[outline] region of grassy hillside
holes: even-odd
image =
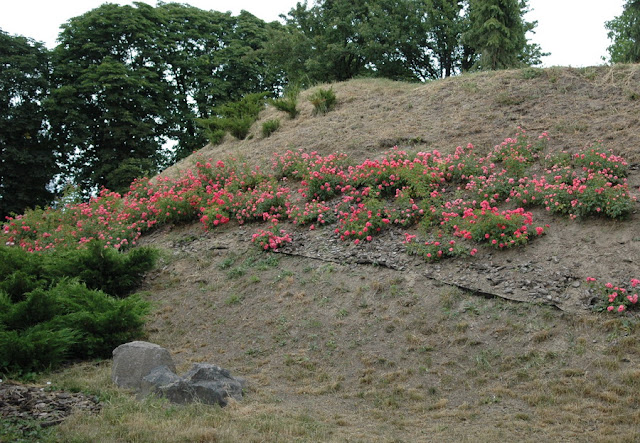
[[[161,264],[144,280],[145,297],[154,306],[145,338],[170,349],[183,372],[194,362],[213,362],[248,380],[246,398],[223,409],[198,406],[178,408],[156,400],[140,402],[110,386],[110,362],[80,364],[46,377],[56,386],[99,394],[106,402],[100,415],[77,414],[55,429],[52,439],[63,441],[357,441],[631,441],[640,440],[640,370],[640,320],[636,309],[621,314],[591,310],[596,294],[588,290],[587,277],[622,285],[640,277],[640,207],[634,201],[625,220],[588,216],[575,219],[537,207],[530,208],[536,226],[550,226],[529,245],[500,250],[481,244],[476,253],[434,263],[405,253],[402,241],[420,232],[418,227],[393,226],[363,244],[341,240],[332,228],[312,229],[282,220],[293,240],[277,252],[259,252],[251,240],[257,226],[232,222],[205,231],[200,223],[165,224],[143,235],[137,242],[161,249]],[[454,155],[457,146],[474,145],[480,159],[490,154],[496,145],[523,129],[534,138],[548,132],[543,154],[580,152],[597,142],[627,160],[628,191],[633,196],[640,195],[640,65],[578,69],[558,68],[479,73],[418,85],[376,80],[356,80],[331,86],[339,99],[335,111],[316,117],[307,98],[314,90],[303,92],[299,100],[300,115],[293,120],[271,107],[264,111],[247,140],[238,141],[229,136],[220,145],[209,146],[163,173],[161,178],[178,179],[199,162],[227,161],[231,155],[268,171],[274,154],[299,149],[324,156],[343,151],[356,166],[368,159],[379,159],[394,146],[414,152],[440,152]],[[279,117],[281,127],[268,137],[261,136],[261,124]],[[448,202],[463,191],[443,185]],[[305,188],[289,176],[292,196]]]

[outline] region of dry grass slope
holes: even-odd
[[[151,234],[144,241],[162,250],[162,263],[147,277],[144,290],[155,307],[145,338],[170,349],[183,371],[194,362],[213,362],[250,381],[245,399],[224,409],[200,406],[176,407],[155,399],[139,402],[110,386],[109,363],[81,364],[47,377],[57,386],[100,394],[105,403],[101,416],[76,415],[58,428],[55,438],[60,441],[213,441],[228,442],[297,441],[406,442],[551,441],[640,441],[640,322],[637,317],[618,317],[588,312],[568,313],[549,306],[480,296],[428,277],[429,265],[413,265],[402,273],[388,268],[253,252],[248,241],[252,228],[227,225],[207,234],[197,225],[171,227]],[[531,133],[550,132],[553,150],[578,150],[598,140],[635,163],[640,162],[640,65],[578,69],[558,68],[481,73],[417,85],[378,80],[356,80],[332,86],[339,100],[335,111],[315,117],[305,91],[300,98],[300,115],[294,120],[269,107],[254,126],[251,139],[240,141],[228,137],[220,146],[206,146],[198,155],[217,159],[233,154],[254,163],[267,162],[273,152],[300,148],[325,154],[344,150],[356,160],[374,157],[393,145],[448,151],[471,142],[484,151],[522,127]],[[604,273],[626,258],[626,270],[640,263],[638,215],[627,223],[587,222],[586,228],[559,221],[569,234],[548,235],[540,246],[512,252],[509,261],[547,262],[549,252],[578,276],[595,266]],[[279,117],[282,127],[266,139],[260,133],[261,123]],[[195,156],[164,172],[174,176],[194,163]],[[599,264],[590,255],[598,247],[599,256],[613,255]],[[484,256],[485,263],[495,267],[498,258]],[[592,238],[596,232],[608,232],[614,237]],[[611,243],[619,231],[624,245]],[[638,189],[638,170],[629,178]],[[585,261],[570,268],[568,262]]]

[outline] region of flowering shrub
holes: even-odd
[[[314,230],[316,224],[320,226],[327,224],[330,224],[336,221],[335,213],[332,208],[322,201],[312,201],[304,204],[304,209],[303,209],[296,205],[290,204],[287,213],[290,220],[295,224],[303,226],[306,225],[310,225]]]
[[[243,223],[288,220],[294,224],[315,229],[329,224],[340,239],[356,243],[372,241],[377,234],[394,226],[408,228],[417,224],[428,239],[436,233],[456,242],[443,250],[440,240],[414,243],[408,250],[426,258],[465,255],[476,243],[499,249],[524,245],[543,234],[547,227],[536,226],[529,208],[537,206],[572,218],[596,215],[612,218],[623,218],[631,212],[634,199],[630,194],[626,180],[627,166],[623,159],[596,146],[586,153],[543,155],[548,137],[545,133],[533,140],[522,130],[513,138],[508,138],[485,156],[478,155],[471,144],[456,148],[452,154],[443,155],[438,151],[410,153],[394,147],[378,160],[368,160],[356,165],[343,152],[321,157],[317,152],[290,151],[274,156],[271,173],[265,173],[237,159],[216,160],[199,158],[194,172],[187,171],[178,179],[161,178],[135,181],[125,196],[105,190],[88,202],[63,204],[58,208],[38,209],[10,219],[2,226],[1,239],[6,245],[17,245],[29,251],[38,251],[56,248],[80,248],[96,240],[106,247],[125,249],[133,245],[144,232],[165,224],[199,220],[207,230],[231,222]],[[268,249],[287,240],[285,235],[264,230],[253,242]]]
[[[460,225],[454,225],[455,231],[454,235],[478,242],[485,242],[495,248],[501,249],[525,244],[530,241],[532,237],[539,236],[544,233],[544,228],[538,226],[531,233],[528,227],[532,226],[533,220],[531,213],[525,211],[521,208],[514,210],[500,211],[495,207],[491,207],[487,201],[483,201],[479,210],[469,208],[465,210]]]
[[[576,166],[581,168],[588,173],[598,172],[616,179],[626,177],[628,173],[628,164],[622,157],[614,155],[612,151],[606,153],[601,151],[602,146],[598,145],[586,152],[578,153],[574,154],[573,161]]]
[[[509,201],[526,206],[543,206],[547,211],[568,215],[572,218],[601,215],[618,220],[627,217],[631,212],[634,200],[629,194],[626,180],[627,164],[622,158],[611,154],[607,155],[592,148],[588,153],[578,153],[570,157],[559,155],[546,159],[549,166],[543,175],[521,178],[509,192]]]
[[[286,243],[290,243],[292,240],[291,236],[283,229],[279,229],[275,222],[272,227],[266,230],[260,228],[252,237],[252,243],[257,246],[261,250],[277,250],[282,245]]]
[[[638,294],[635,288],[640,286],[640,279],[631,279],[630,282],[631,289],[620,286],[615,286],[611,283],[602,284],[597,282],[596,278],[588,277],[587,282],[591,287],[592,291],[600,298],[596,305],[596,309],[604,311],[621,313],[629,309],[636,309],[638,306]]]
[[[354,238],[357,245],[362,240],[371,241],[373,236],[387,227],[391,222],[386,216],[384,204],[381,200],[372,198],[355,205],[350,205],[348,211],[340,211],[338,215],[338,226],[334,232],[339,235],[341,240]]]

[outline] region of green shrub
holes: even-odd
[[[100,291],[92,290],[76,280],[63,280],[50,289],[38,289],[28,294],[23,301],[10,305],[8,296],[0,294],[3,311],[0,315],[0,372],[26,373],[56,366],[70,358],[85,358],[108,357],[114,348],[141,335],[145,317],[150,305],[136,296],[125,299],[116,299]]]
[[[144,273],[153,267],[157,252],[148,248],[134,249],[125,254],[111,248],[105,249],[101,243],[93,242],[84,250],[69,250],[44,253],[30,253],[16,247],[0,247],[0,309],[0,373],[19,375],[54,367],[71,358],[108,357],[116,346],[140,336],[149,305],[136,295],[123,298],[127,295],[139,284]]]
[[[292,86],[287,89],[282,97],[271,101],[275,108],[279,110],[287,113],[292,120],[299,114],[299,110],[297,109],[298,99],[300,88],[297,86]]]
[[[279,110],[287,113],[291,119],[296,118],[300,111],[297,108],[297,99],[298,98],[294,99],[283,97],[272,102],[275,108]]]
[[[247,136],[251,127],[264,107],[266,99],[266,93],[255,93],[246,95],[239,101],[224,104],[214,109],[215,115],[207,119],[198,119],[197,121],[200,126],[204,128],[206,136],[212,144],[218,144],[223,140],[226,131],[238,139],[245,139]]]
[[[273,133],[279,129],[280,125],[280,120],[278,119],[272,119],[274,120],[269,120],[263,123],[262,126],[262,134],[264,138],[268,137]]]
[[[76,277],[86,284],[88,288],[100,290],[112,296],[123,297],[127,295],[138,286],[144,274],[152,268],[158,255],[156,250],[143,247],[133,249],[126,253],[119,252],[113,248],[104,248],[100,242],[91,242],[85,250],[71,250],[43,256],[45,269],[51,279],[59,279],[63,277]]]
[[[325,114],[334,109],[336,104],[336,96],[333,90],[331,88],[327,90],[323,89],[319,89],[315,92],[309,97],[309,101],[313,104],[314,108],[314,115]]]
[[[70,349],[79,339],[79,332],[69,329],[52,330],[43,325],[40,325],[24,330],[0,331],[0,373],[11,373],[21,375],[58,366],[70,357]]]

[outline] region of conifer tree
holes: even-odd
[[[469,0],[469,29],[464,36],[464,42],[478,54],[475,65],[476,68],[490,70],[514,68],[523,65],[519,57],[525,50],[527,44],[526,33],[528,28],[522,17],[523,7],[527,4],[518,0]]]

